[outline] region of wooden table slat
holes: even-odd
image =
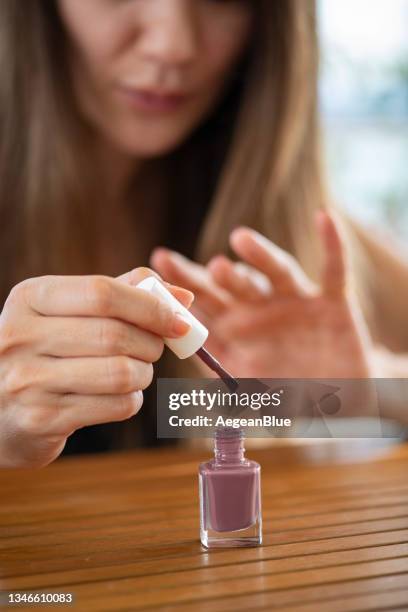
[[[3,470],[0,474],[0,590],[34,590],[73,591],[76,597],[75,609],[86,612],[153,610],[210,610],[214,612],[279,609],[295,612],[408,609],[408,445],[401,445],[355,463],[343,463],[306,448],[278,448],[251,452],[250,456],[262,463],[264,544],[259,548],[204,551],[198,540],[197,464],[206,458],[202,453],[175,448],[158,451],[136,451],[114,455],[65,458],[42,470]]]

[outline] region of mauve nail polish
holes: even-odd
[[[256,546],[261,544],[262,540],[261,500],[260,479],[260,464],[244,458],[244,438],[242,430],[235,428],[217,428],[215,433],[214,446],[215,458],[199,465],[200,519],[200,534],[202,543],[206,548],[223,547]]]

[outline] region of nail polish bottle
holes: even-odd
[[[206,548],[225,547],[257,546],[262,543],[261,495],[260,482],[260,464],[245,458],[244,453],[244,436],[242,430],[237,428],[216,428],[214,443],[214,459],[199,465],[200,522],[200,534],[201,542]]]

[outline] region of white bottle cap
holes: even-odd
[[[202,346],[206,340],[209,332],[205,326],[188,311],[164,286],[159,280],[152,276],[145,279],[136,285],[136,287],[147,291],[162,299],[171,306],[174,311],[180,313],[191,326],[191,328],[184,336],[177,338],[164,338],[165,344],[181,359],[185,359],[196,353]]]

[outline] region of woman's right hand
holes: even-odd
[[[164,346],[162,337],[182,337],[191,327],[163,301],[143,290],[127,284],[127,274],[117,279],[99,275],[95,276],[43,276],[26,280],[15,286],[9,294],[0,317],[0,467],[41,467],[53,461],[63,450],[67,437],[84,426],[126,419],[138,413],[143,401],[143,390],[152,382],[153,364],[161,356]],[[192,303],[192,293],[170,285],[173,295],[187,307]],[[138,268],[131,272],[133,282],[157,274],[146,268]]]

